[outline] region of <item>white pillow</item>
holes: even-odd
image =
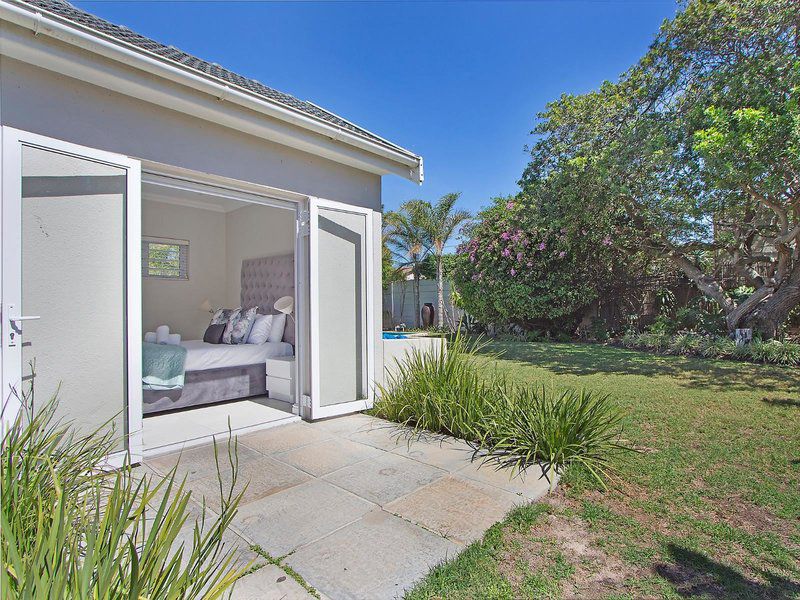
[[[281,342],[283,338],[286,322],[286,314],[282,313],[272,315],[273,319],[267,342]]]
[[[256,316],[248,337],[246,343],[251,344],[262,344],[267,342],[273,325],[273,315],[264,315],[258,314]]]

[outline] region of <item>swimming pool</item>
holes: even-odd
[[[405,339],[409,337],[409,334],[398,332],[388,332],[384,331],[382,334],[383,339]]]

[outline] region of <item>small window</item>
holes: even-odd
[[[152,278],[188,280],[188,262],[189,242],[185,240],[180,240],[164,238],[144,237],[142,243],[142,276]]]

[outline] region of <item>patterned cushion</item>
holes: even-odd
[[[233,344],[232,340],[233,330],[237,323],[241,312],[241,308],[237,308],[232,310],[228,318],[226,327],[222,339],[222,344]]]
[[[216,310],[211,320],[210,325],[223,324],[227,324],[228,321],[234,309],[229,309],[221,308]]]
[[[256,317],[257,311],[257,307],[253,307],[239,312],[238,318],[231,331],[231,339],[230,343],[235,344],[241,344],[246,343]]]

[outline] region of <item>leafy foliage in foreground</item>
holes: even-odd
[[[601,485],[608,474],[608,458],[614,451],[628,449],[620,440],[622,414],[613,407],[608,397],[585,391],[566,390],[560,392],[511,384],[503,377],[483,373],[476,359],[485,344],[479,340],[469,341],[459,333],[446,345],[430,350],[414,349],[400,362],[386,384],[378,387],[380,394],[373,410],[374,415],[405,425],[418,433],[425,431],[439,432],[464,439],[473,445],[476,457],[521,471],[537,464],[548,479],[552,473],[560,474],[570,464],[581,463]]]
[[[54,598],[75,599],[218,599],[248,569],[234,566],[235,550],[223,545],[222,537],[234,515],[241,497],[220,487],[222,509],[217,519],[204,516],[195,523],[191,545],[177,544],[190,513],[190,494],[181,483],[175,483],[175,470],[157,484],[150,477],[136,478],[127,464],[120,470],[108,471],[103,464],[117,442],[113,432],[94,431],[86,436],[55,420],[55,400],[33,411],[21,410],[3,440],[0,465],[3,568],[0,583],[1,597],[12,599]],[[229,458],[236,482],[236,445],[229,445]]]

